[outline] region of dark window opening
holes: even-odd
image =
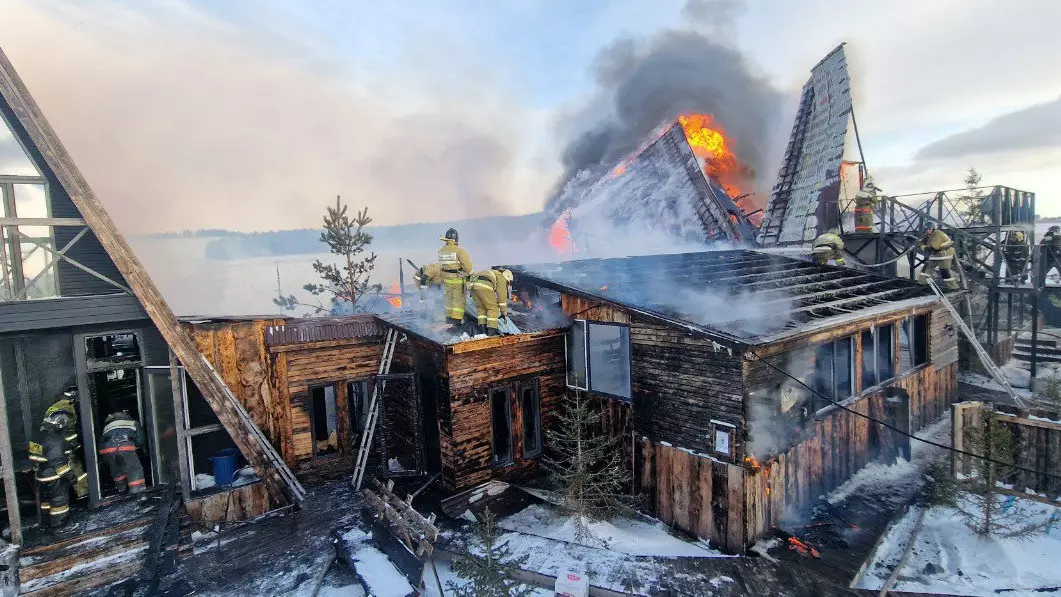
[[[904,373],[919,366],[927,363],[927,316],[918,316],[903,320],[899,327],[899,333],[900,373]]]
[[[522,420],[523,444],[523,454],[525,458],[537,455],[542,450],[541,427],[541,418],[540,399],[537,384],[520,385],[521,400],[520,404]]]
[[[588,333],[590,390],[627,399],[631,398],[630,375],[630,348],[629,327],[624,325],[614,325],[590,323]]]
[[[185,389],[187,396],[186,406],[187,412],[187,428],[192,429],[211,425],[220,424],[219,418],[201,393],[197,386],[185,372],[184,379]]]
[[[491,409],[493,464],[498,465],[510,464],[513,460],[512,446],[513,442],[513,436],[511,409],[509,398],[509,390],[505,388],[499,388],[491,391],[490,395]]]
[[[336,386],[324,386],[312,389],[311,396],[312,406],[311,410],[312,432],[312,437],[315,456],[320,457],[329,456],[337,453],[339,449],[337,427],[338,422],[336,400]]]
[[[89,337],[85,338],[86,360],[88,369],[105,368],[120,364],[137,363],[141,361],[140,347],[136,335],[132,333],[121,333]]]
[[[894,377],[893,325],[889,324],[872,329],[863,331],[861,335],[862,349],[862,391],[882,383]]]
[[[574,321],[567,336],[567,385],[581,389],[588,389],[588,382],[586,352],[586,321]]]
[[[364,380],[348,382],[347,386],[348,394],[351,433],[355,436],[359,436],[365,430],[371,398],[368,381]]]

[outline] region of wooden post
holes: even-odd
[[[2,371],[0,371],[0,465],[4,484],[12,544],[21,545],[22,541],[21,522],[17,489],[14,474],[15,470],[9,430],[6,403],[3,387]]]
[[[183,498],[187,504],[190,499],[190,474],[188,462],[188,455],[186,433],[188,422],[185,417],[182,371],[177,364],[177,358],[173,351],[168,350],[169,358],[172,396],[174,408],[175,430],[177,438],[178,458],[178,464],[181,477],[180,482]]]

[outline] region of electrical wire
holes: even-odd
[[[1057,475],[1042,471],[1021,467],[1014,464],[992,459],[985,456],[976,454],[925,439],[891,425],[843,405],[815,390],[799,379],[771,363],[756,353],[752,352],[757,360],[796,382],[812,393],[840,409],[879,424],[902,435],[923,443],[955,453],[980,459],[987,462],[1011,468],[1015,470],[1057,479],[1061,479],[1061,475]]]

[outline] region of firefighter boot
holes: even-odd
[[[487,336],[498,336],[502,335],[498,329],[496,328],[487,328],[486,331]]]
[[[947,277],[943,279],[943,281],[945,286],[947,290],[959,290],[960,287],[958,281],[953,277]]]

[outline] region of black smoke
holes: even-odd
[[[688,112],[712,113],[734,143],[734,152],[741,161],[751,167],[760,180],[765,173],[766,146],[781,114],[783,96],[768,81],[756,74],[746,58],[738,51],[724,44],[731,19],[717,19],[712,23],[705,23],[705,15],[716,2],[691,1],[683,13],[698,30],[667,30],[645,39],[626,38],[615,41],[600,52],[594,65],[594,74],[598,89],[589,103],[562,123],[562,129],[571,132],[562,154],[563,175],[556,187],[557,193],[581,171],[605,171],[641,147],[651,133],[662,124]],[[555,196],[546,208],[557,208]],[[710,37],[699,29],[711,31]]]

